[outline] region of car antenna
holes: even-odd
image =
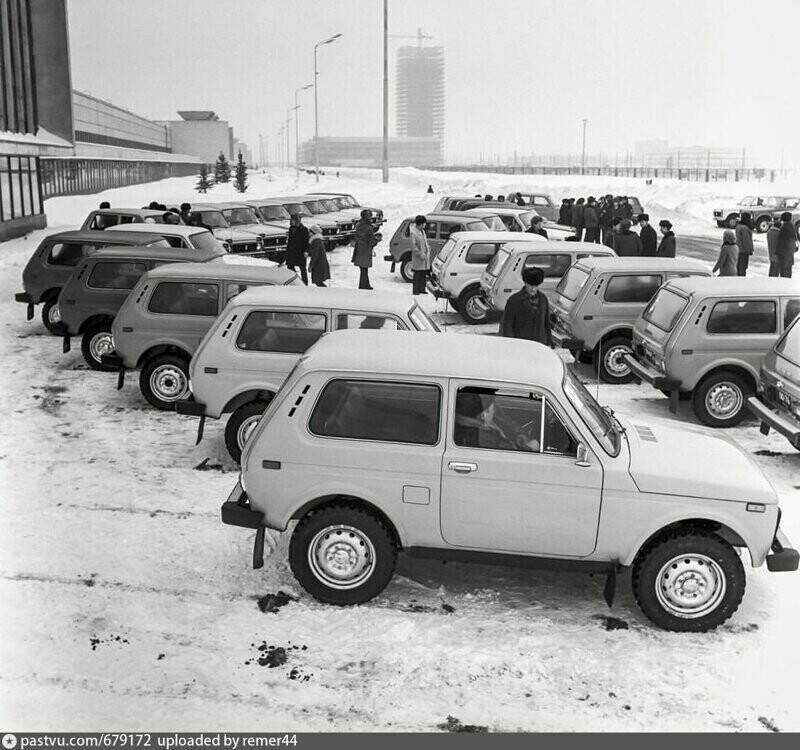
[[[596,392],[595,399],[599,404],[600,375],[600,370],[602,366],[602,337],[598,344],[598,362],[597,373]]]

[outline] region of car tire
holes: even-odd
[[[479,286],[472,286],[462,291],[458,298],[457,305],[458,311],[463,319],[468,323],[473,325],[487,323],[489,316],[488,311],[479,306],[476,301],[481,298],[481,291]]]
[[[621,356],[626,353],[633,354],[632,340],[624,336],[614,336],[600,343],[594,352],[593,361],[600,378],[604,383],[613,384],[623,384],[632,382],[635,376],[628,366],[621,362]]]
[[[413,280],[413,270],[411,269],[412,259],[411,253],[406,253],[400,260],[400,274],[404,281],[411,284]]]
[[[190,393],[189,384],[189,364],[186,358],[172,354],[158,355],[145,364],[141,371],[139,381],[141,393],[147,401],[157,409],[166,411],[174,409],[175,402],[188,397]]]
[[[301,586],[314,598],[325,603],[343,606],[365,603],[381,593],[392,578],[396,562],[397,548],[391,533],[375,515],[360,507],[336,504],[310,512],[297,525],[290,540],[289,555],[290,567]]]
[[[762,216],[757,219],[754,229],[756,233],[766,233],[770,227],[772,223],[769,216]]]
[[[111,329],[112,325],[111,321],[104,321],[90,326],[83,334],[81,345],[81,352],[86,363],[94,370],[109,372],[116,371],[116,367],[103,364],[100,357],[104,354],[113,354],[115,350]]]
[[[633,566],[632,577],[633,593],[643,613],[656,625],[666,630],[681,632],[704,632],[714,629],[730,618],[738,608],[744,595],[746,580],[743,564],[735,549],[726,541],[714,533],[696,529],[690,529],[665,535],[653,541],[641,552]]]
[[[264,411],[268,407],[269,401],[251,401],[240,406],[231,414],[225,428],[225,443],[229,454],[234,461],[240,463],[242,451],[246,440],[257,425]]]
[[[753,395],[752,389],[746,379],[739,374],[731,371],[723,370],[708,374],[694,390],[693,397],[693,408],[696,416],[705,425],[716,428],[732,427],[740,423],[747,414],[746,402],[749,395]]]
[[[44,302],[41,315],[43,324],[50,333],[57,336],[62,336],[65,332],[64,326],[61,322],[60,310],[58,305],[57,296]]]
[[[726,218],[725,223],[725,228],[735,229],[739,219],[739,216],[736,214],[731,214]]]

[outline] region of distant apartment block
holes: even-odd
[[[426,47],[420,46],[401,46],[397,53],[395,118],[397,136],[404,137],[435,138],[440,140],[444,139],[445,109],[444,47]]]

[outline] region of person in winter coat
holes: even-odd
[[[728,229],[724,231],[722,244],[717,262],[712,270],[712,274],[718,272],[719,276],[738,276],[738,261],[739,249],[736,243],[736,236],[733,230]]]
[[[539,268],[524,268],[521,275],[525,287],[509,298],[506,304],[499,331],[501,336],[535,341],[553,347],[549,303],[546,296],[539,288],[544,279],[544,272]]]
[[[575,229],[575,234],[578,241],[582,240],[584,224],[584,198],[578,198],[572,209],[571,220],[571,224]]]
[[[372,289],[369,278],[369,270],[372,266],[373,250],[378,241],[375,231],[370,221],[371,213],[368,209],[363,209],[355,230],[355,241],[352,259],[352,263],[360,268],[359,289]]]
[[[290,220],[290,226],[288,232],[286,256],[286,264],[288,269],[299,271],[303,284],[308,285],[308,278],[306,264],[306,257],[309,247],[309,230],[303,225],[299,214],[292,214]]]
[[[523,207],[526,205],[524,200],[520,192],[515,193],[515,202],[518,206]]]
[[[666,220],[659,221],[659,227],[663,235],[658,247],[656,255],[659,257],[676,257],[676,238],[674,232],[672,232],[672,225],[670,221]]]
[[[532,218],[530,227],[526,231],[526,233],[538,234],[548,240],[548,235],[547,231],[543,227],[543,218],[537,215]]]
[[[325,282],[331,279],[330,269],[321,228],[315,224],[308,228],[310,237],[309,244],[309,269],[311,273],[311,279],[312,283],[319,287],[327,287]]]
[[[191,216],[191,205],[187,202],[183,202],[180,206],[180,216],[184,224],[189,225]]]
[[[604,197],[598,212],[599,214],[599,221],[602,232],[602,243],[609,247],[613,247],[614,225],[615,214],[614,212],[613,197],[609,194]]]
[[[642,255],[642,244],[638,235],[631,231],[632,222],[628,219],[622,219],[619,225],[620,229],[614,238],[613,248],[617,255],[621,257],[633,257]]]
[[[412,290],[412,295],[426,294],[426,278],[430,269],[430,251],[425,232],[426,218],[422,215],[417,215],[409,230],[409,234],[412,254],[411,268],[413,273]]]
[[[640,233],[640,238],[642,245],[642,256],[652,257],[656,256],[657,251],[658,239],[656,232],[649,223],[649,215],[645,213],[639,215]]]
[[[559,214],[558,223],[567,226],[571,225],[571,208],[569,200],[570,199],[564,198],[559,209]]]
[[[584,242],[600,243],[600,228],[599,217],[597,209],[596,199],[591,195],[587,200],[583,215],[585,231]]]
[[[778,263],[778,276],[791,279],[794,260],[794,255],[798,247],[798,234],[796,229],[792,223],[792,214],[789,212],[784,212],[781,216],[781,226],[779,232],[776,251]]]
[[[751,215],[747,212],[743,212],[740,217],[735,229],[735,233],[736,243],[738,247],[738,276],[746,276],[750,258],[754,251],[753,240],[753,232],[751,226]]]
[[[771,277],[777,277],[779,273],[779,266],[777,252],[778,239],[780,232],[781,222],[780,218],[775,218],[773,223],[767,231],[766,236],[768,250],[769,268],[768,275]]]

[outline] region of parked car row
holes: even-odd
[[[713,219],[720,228],[734,228],[744,212],[750,214],[752,228],[759,233],[765,233],[773,223],[777,219],[785,212],[792,212],[792,220],[800,233],[800,197],[794,196],[747,196],[736,205],[713,210]]]

